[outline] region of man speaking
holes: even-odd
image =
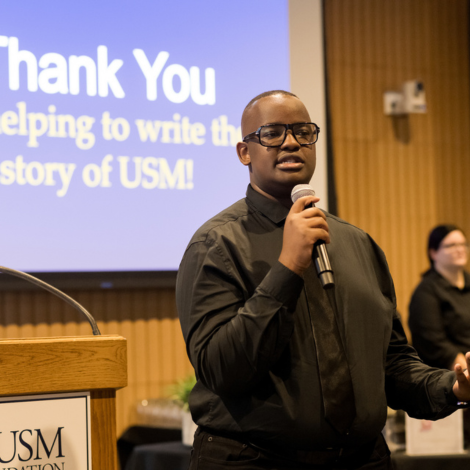
[[[430,368],[423,364],[407,341],[397,313],[394,287],[383,252],[365,232],[315,207],[318,198],[309,194],[292,202],[291,193],[296,184],[309,184],[316,166],[315,144],[320,131],[299,99],[289,92],[276,90],[258,95],[245,108],[242,118],[243,141],[236,146],[239,159],[249,169],[250,181],[245,197],[207,222],[195,233],[183,257],[177,279],[177,306],[189,357],[196,371],[197,383],[189,399],[192,417],[198,425],[190,470],[247,469],[319,469],[324,468],[391,469],[389,452],[381,433],[386,420],[387,406],[403,409],[412,417],[435,420],[448,415],[470,400],[470,384],[467,373],[458,365],[454,372]],[[335,283],[323,287],[311,258],[318,241],[327,243],[328,256]]]

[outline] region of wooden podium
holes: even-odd
[[[86,391],[90,391],[91,444],[92,466],[93,470],[117,470],[116,402],[115,404],[116,389],[127,386],[127,339],[117,335],[60,337],[12,339],[0,339],[0,396],[4,397]]]

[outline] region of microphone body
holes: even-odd
[[[318,240],[314,245],[312,256],[318,276],[324,289],[328,289],[334,287],[334,283],[333,270],[332,270],[328,255],[325,242],[322,240]],[[315,192],[311,186],[306,184],[299,184],[294,187],[291,194],[292,203],[295,203],[299,198],[307,196],[314,196]],[[314,207],[313,202],[310,207]]]

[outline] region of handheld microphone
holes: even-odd
[[[334,286],[334,278],[325,243],[323,240],[318,240],[314,245],[312,255],[316,268],[317,273],[324,289],[328,289]],[[311,186],[306,184],[299,184],[294,187],[291,193],[292,202],[295,203],[299,198],[307,196],[314,196],[315,192]],[[313,202],[310,207],[314,207]]]

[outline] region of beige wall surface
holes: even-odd
[[[383,249],[388,259],[397,290],[399,310],[406,319],[409,297],[422,272],[427,266],[425,251],[426,236],[431,226],[443,222],[455,222],[470,234],[470,193],[466,185],[470,175],[470,106],[468,5],[466,0],[325,0],[326,69],[327,68],[334,157],[340,216],[370,233]],[[130,290],[69,290],[71,295],[94,315],[103,334],[119,334],[128,339],[129,386],[117,394],[117,434],[132,422],[131,409],[137,400],[163,396],[168,393],[168,386],[191,371],[177,318],[174,289],[134,289]],[[0,292],[0,338],[90,334],[90,328],[75,311],[47,292]],[[398,89],[404,80],[421,79],[425,85],[428,107],[427,114],[393,118],[383,115],[382,98],[385,91]]]

